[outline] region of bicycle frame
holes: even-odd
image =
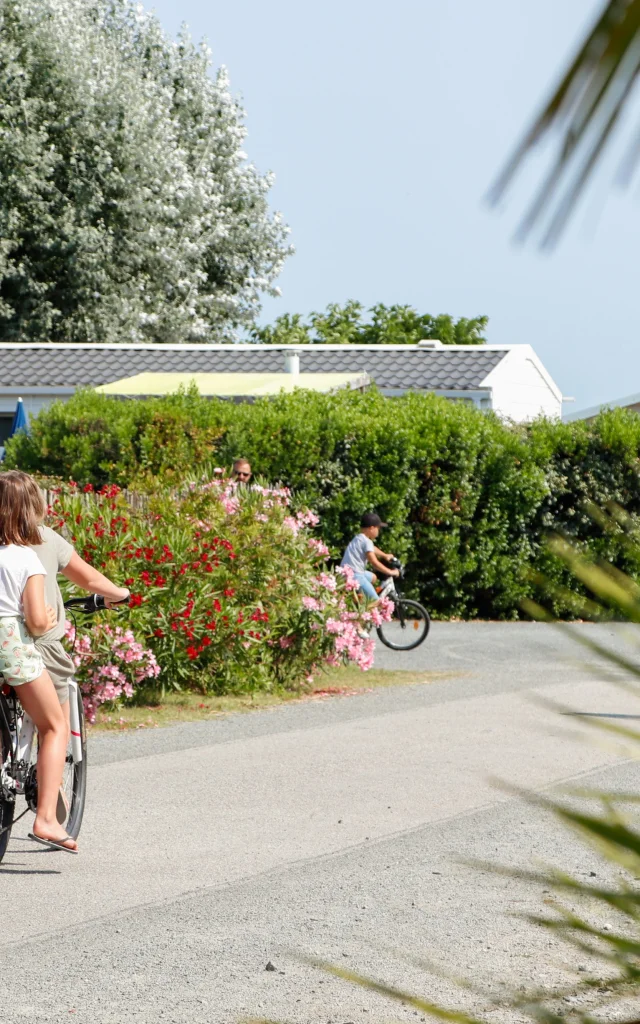
[[[78,763],[82,761],[83,757],[82,748],[82,735],[78,706],[78,684],[73,680],[69,680],[69,701],[71,744],[71,751],[74,763]]]
[[[389,576],[384,583],[378,595],[379,598],[390,598],[395,603],[401,599],[401,595],[397,589],[395,583],[395,577]]]
[[[36,730],[33,719],[17,704],[18,714],[16,722],[17,734],[12,737],[14,750],[13,762],[15,767],[12,774],[16,794],[24,794],[26,776]],[[78,707],[78,684],[73,680],[69,680],[69,710],[71,741],[71,753],[74,763],[82,762],[82,735]]]
[[[71,751],[74,763],[82,762],[82,736],[78,708],[78,684],[73,680],[69,680],[69,710],[71,741]],[[35,726],[29,715],[23,709],[22,716],[16,744],[16,757],[18,761],[28,759],[32,747],[35,730]]]

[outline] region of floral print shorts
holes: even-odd
[[[0,672],[7,684],[14,687],[34,680],[44,672],[44,663],[41,655],[36,649],[33,639],[28,632],[24,621],[17,617],[0,617]]]

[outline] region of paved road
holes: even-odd
[[[4,1024],[40,1022],[222,1024],[257,1016],[299,1024],[421,1019],[419,1013],[323,975],[297,955],[322,957],[435,998],[459,1002],[452,981],[426,973],[420,962],[430,960],[450,974],[471,975],[493,993],[504,983],[537,979],[562,980],[577,965],[570,955],[509,913],[540,909],[540,892],[462,863],[469,856],[519,866],[541,857],[583,874],[602,871],[595,858],[542,814],[492,784],[493,777],[541,790],[573,779],[627,790],[638,787],[638,771],[622,751],[585,742],[587,718],[564,715],[534,699],[540,696],[591,715],[640,716],[640,700],[606,683],[603,672],[575,663],[575,649],[563,635],[536,624],[436,624],[425,648],[404,656],[381,650],[379,665],[459,674],[425,685],[406,685],[350,698],[301,704],[210,722],[92,739],[89,801],[79,858],[43,851],[29,842],[20,823],[0,871],[0,1018]],[[610,629],[584,626],[581,634],[619,644]],[[480,997],[464,996],[466,1006],[481,1005]],[[492,1021],[514,1021],[498,1011]]]

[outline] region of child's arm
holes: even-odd
[[[41,636],[56,625],[57,619],[55,610],[50,606],[45,604],[44,575],[37,574],[29,577],[25,585],[22,596],[23,608],[25,622],[29,631],[32,636]]]
[[[377,556],[379,550],[375,548],[367,553],[367,559],[370,565],[379,572],[380,572],[386,575],[394,576],[398,576],[400,572],[396,569],[393,569],[381,563]]]
[[[396,557],[392,554],[383,552],[382,550],[374,546],[374,552],[377,558],[382,558],[386,560],[391,560]]]
[[[66,566],[60,570],[71,582],[84,589],[104,597],[107,607],[123,602],[129,597],[129,590],[118,586],[74,552]]]

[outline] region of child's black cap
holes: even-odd
[[[384,527],[388,525],[375,513],[368,512],[363,515],[361,522],[361,527],[368,527],[373,526]]]

